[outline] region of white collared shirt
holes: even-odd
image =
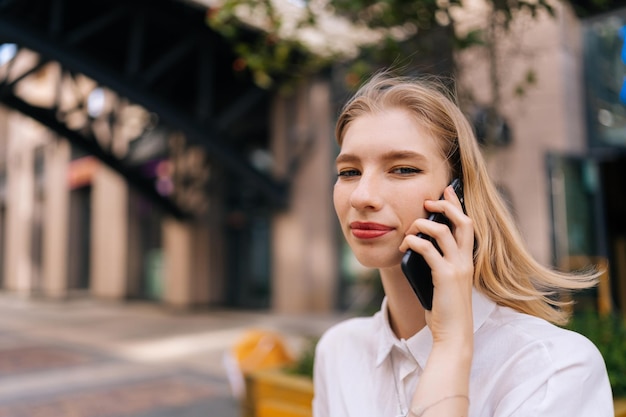
[[[584,336],[558,327],[538,318],[501,306],[473,290],[474,354],[470,379],[470,417],[523,417],[535,416],[558,417],[610,417],[614,415],[611,389],[604,361],[598,349]],[[330,328],[322,337],[317,346],[314,377],[315,395],[313,402],[314,417],[393,417],[406,415],[410,401],[432,347],[432,335],[427,326],[407,340],[397,338],[390,328],[387,315],[387,301],[385,297],[380,311],[371,317],[352,318]]]

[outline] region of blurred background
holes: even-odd
[[[0,0],[0,305],[13,315],[38,321],[64,310],[67,317],[56,324],[87,317],[85,302],[119,308],[139,305],[161,315],[199,314],[208,321],[226,311],[253,323],[251,317],[278,318],[323,318],[305,332],[314,337],[337,318],[376,311],[382,298],[375,272],[359,266],[344,243],[331,203],[335,156],[334,123],[342,104],[373,71],[390,66],[405,74],[430,74],[442,77],[458,92],[460,103],[475,128],[492,175],[515,216],[531,251],[542,263],[570,271],[597,265],[607,268],[598,288],[576,295],[577,329],[597,330],[609,319],[608,329],[592,336],[610,364],[626,355],[623,327],[626,299],[626,3],[603,0],[510,2],[486,0],[222,0],[116,0],[87,2],[74,0]],[[615,391],[626,396],[625,368],[613,368]],[[82,339],[97,328],[86,325]],[[291,321],[284,329],[298,333]],[[19,322],[4,316],[6,326]]]

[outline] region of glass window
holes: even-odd
[[[599,16],[584,22],[583,31],[584,64],[589,144],[591,148],[606,147],[626,147],[626,8],[607,15]]]

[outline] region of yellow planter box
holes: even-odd
[[[271,369],[252,372],[245,376],[246,388],[246,394],[243,405],[243,417],[312,417],[313,382],[309,377],[289,374],[279,369]]]

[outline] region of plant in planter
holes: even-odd
[[[295,361],[284,366],[261,369],[257,371],[250,372],[245,375],[246,393],[243,403],[243,417],[312,417],[313,383],[313,367],[315,348],[318,339],[309,339]]]
[[[305,344],[296,361],[292,365],[285,367],[285,372],[292,375],[297,375],[313,379],[313,371],[315,356],[315,349],[319,338],[309,338]]]

